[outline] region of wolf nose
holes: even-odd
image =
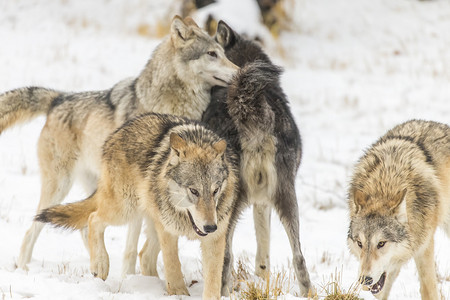
[[[217,230],[217,225],[205,225],[204,227],[204,231],[207,233],[211,233]]]
[[[372,277],[366,276],[361,276],[360,279],[360,283],[364,285],[370,285],[374,282],[373,281]]]

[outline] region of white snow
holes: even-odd
[[[347,290],[357,278],[358,262],[348,252],[346,242],[348,215],[346,208],[346,189],[353,165],[367,147],[388,129],[399,123],[412,118],[428,119],[448,123],[450,114],[450,2],[445,0],[424,1],[408,0],[340,0],[286,0],[295,22],[293,31],[283,33],[278,42],[267,41],[272,59],[285,68],[282,83],[301,131],[304,147],[303,160],[297,178],[297,190],[300,212],[302,247],[313,283],[319,288],[337,271],[342,274],[342,286]],[[152,27],[160,21],[171,20],[177,1],[149,0],[45,0],[0,1],[0,93],[18,87],[36,85],[71,91],[96,90],[109,88],[123,78],[138,75],[160,40],[137,34],[140,25]],[[106,246],[110,255],[111,271],[105,282],[89,274],[89,257],[78,234],[45,227],[36,245],[28,272],[14,268],[23,236],[30,225],[39,200],[40,184],[36,145],[44,121],[42,117],[28,123],[6,130],[0,137],[0,298],[65,299],[178,299],[167,296],[163,279],[134,275],[122,279],[120,273],[126,234],[126,227],[109,227],[106,233]],[[267,36],[267,30],[257,23],[255,5],[250,1],[222,1],[208,9],[239,31]],[[180,257],[186,282],[199,281],[189,288],[191,296],[182,299],[200,299],[203,287],[199,243],[181,239],[180,244]],[[440,289],[444,299],[450,299],[450,241],[441,229],[437,231],[435,253]],[[291,257],[289,243],[277,215],[272,215],[271,257],[273,270],[288,269]],[[256,249],[251,210],[247,210],[237,228],[233,245],[235,257],[248,257],[253,264]],[[420,299],[419,284],[415,266],[412,260],[402,270],[393,287],[390,299]],[[65,201],[76,201],[86,195],[76,186]],[[286,299],[297,299],[298,287],[294,284]],[[370,293],[360,292],[363,299],[374,299]],[[197,21],[205,18],[206,12],[199,12]],[[164,274],[161,259],[158,264],[159,272]]]

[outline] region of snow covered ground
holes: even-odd
[[[288,1],[295,22],[294,30],[281,36],[279,46],[269,41],[269,52],[275,61],[286,69],[282,83],[301,131],[304,144],[303,162],[296,182],[300,209],[302,246],[313,283],[320,288],[336,270],[342,274],[342,286],[347,289],[356,280],[358,263],[348,252],[346,245],[348,218],[346,207],[346,189],[353,165],[367,147],[388,129],[403,121],[414,118],[429,119],[449,123],[450,105],[450,2],[446,0],[425,1],[405,0],[342,0]],[[0,92],[19,87],[35,85],[70,91],[106,89],[125,77],[138,75],[159,40],[138,33],[138,28],[151,28],[160,20],[171,18],[176,3],[160,0],[94,0],[45,0],[0,1]],[[89,258],[78,234],[46,227],[38,240],[28,272],[14,268],[23,235],[30,225],[39,200],[40,184],[36,150],[36,143],[45,118],[38,119],[5,131],[0,138],[0,299],[175,299],[166,295],[163,280],[136,275],[122,279],[120,273],[122,252],[125,244],[125,227],[110,227],[106,233],[106,246],[110,255],[111,271],[106,282],[89,275]],[[264,34],[264,29],[255,24],[254,4],[236,0],[226,1],[211,10],[239,31]],[[189,288],[191,296],[182,299],[200,299],[203,286],[199,244],[182,239],[180,243],[180,255],[186,282],[200,281]],[[436,235],[436,257],[440,289],[444,299],[450,299],[450,241],[440,229]],[[247,210],[237,228],[234,243],[235,257],[248,257],[252,262],[256,252],[251,211]],[[291,255],[287,237],[276,215],[272,218],[272,269],[288,268]],[[391,299],[420,299],[419,284],[414,262],[410,262],[401,272],[394,286]],[[82,190],[76,187],[66,201],[76,201],[84,196]],[[294,286],[286,299],[294,299],[299,287]],[[369,293],[361,292],[361,298],[374,299]],[[205,16],[199,13],[198,20]]]

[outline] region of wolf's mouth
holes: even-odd
[[[384,285],[386,277],[386,272],[384,272],[381,276],[378,282],[371,286],[370,289],[370,290],[372,294],[376,294],[380,292],[382,289]]]
[[[212,77],[218,81],[222,82],[226,85],[230,84],[226,81],[222,79],[215,76]]]
[[[207,235],[207,233],[202,232],[196,225],[192,216],[189,210],[187,210],[189,218],[191,222],[193,228],[196,233],[200,236],[202,236],[202,237]]]

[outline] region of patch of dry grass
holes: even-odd
[[[330,275],[330,277],[325,283],[321,285],[321,289],[320,295],[316,295],[314,299],[318,299],[320,297],[326,300],[358,300],[362,298],[358,297],[360,290],[360,284],[352,284],[347,292],[342,286],[342,270],[340,271],[335,270],[335,273]]]
[[[271,272],[267,278],[263,279],[255,276],[250,263],[248,257],[240,257],[237,263],[237,269],[233,274],[233,278],[235,282],[235,289],[231,294],[230,299],[235,300],[239,299],[246,300],[273,300],[290,293],[298,297],[293,291],[293,288],[296,283],[296,277],[293,268],[289,267],[280,271]],[[319,286],[318,290],[309,296],[308,299],[319,300],[317,299],[334,300],[360,300],[359,294],[360,290],[359,284],[352,284],[348,290],[344,289],[342,283],[342,271],[337,270],[328,278],[324,278],[324,283]]]
[[[81,267],[73,266],[68,262],[62,262],[56,266],[56,273],[60,275],[65,275],[69,276],[82,277],[90,273],[89,269],[86,267]],[[43,268],[44,266],[44,261],[42,264]]]
[[[290,288],[290,285],[288,277],[285,272],[276,272],[267,277],[266,280],[246,281],[246,286],[241,293],[241,299],[250,300],[276,299],[281,296],[289,292]]]
[[[231,299],[254,300],[271,300],[275,299],[290,292],[292,288],[293,274],[292,274],[285,270],[278,271],[271,273],[264,279],[255,276],[253,270],[249,267],[250,263],[248,258],[242,256],[237,263],[238,265],[236,270],[233,274],[233,278],[236,284],[235,290],[230,297]]]

